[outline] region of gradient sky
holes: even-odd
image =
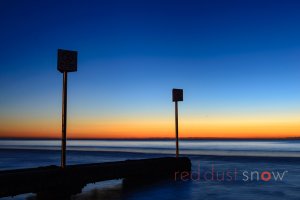
[[[300,2],[285,0],[280,1],[248,0],[233,1],[213,0],[202,1],[178,0],[94,1],[57,1],[53,0],[35,1],[1,0],[0,8],[0,137],[59,137],[61,133],[61,103],[62,75],[56,70],[57,48],[79,50],[78,72],[69,74],[68,105],[68,138],[159,137],[174,137],[174,105],[171,101],[171,89],[175,87],[184,89],[184,102],[179,103],[181,137],[300,137]]]

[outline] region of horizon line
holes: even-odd
[[[184,137],[178,139],[182,140],[300,140],[300,136],[298,137]],[[70,137],[72,138],[67,138],[67,140],[174,140],[177,138],[173,137],[147,137],[143,138],[137,137],[126,137],[122,138],[122,137],[111,138],[101,137],[94,138],[74,137]],[[8,139],[15,140],[32,140],[61,140],[61,138],[59,137],[1,137],[0,135],[0,140],[4,139],[5,140],[10,140]]]

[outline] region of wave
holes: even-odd
[[[196,149],[180,149],[180,155],[213,156],[227,156],[250,157],[289,157],[300,158],[300,151],[275,151],[245,150],[226,150]],[[141,148],[119,147],[95,147],[75,146],[71,146],[66,149],[69,151],[80,151],[95,152],[126,153],[136,153],[151,154],[155,154],[174,155],[175,149],[150,148]],[[1,146],[0,149],[11,149],[34,150],[50,150],[59,151],[61,147],[57,146],[7,146],[5,147]]]

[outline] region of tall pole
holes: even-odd
[[[66,137],[67,119],[67,72],[63,72],[63,83],[62,100],[62,142],[61,161],[61,167],[64,168],[65,168],[66,164]]]
[[[72,51],[68,50],[58,49],[57,54],[57,68],[59,72],[63,73],[63,80],[62,101],[62,128],[61,149],[61,168],[65,168],[66,166],[66,144],[67,124],[67,76],[68,72],[76,72],[77,70],[77,51]]]
[[[179,155],[179,150],[178,135],[178,101],[175,101],[175,122],[176,138],[176,156],[178,159]]]
[[[177,89],[173,88],[172,93],[172,101],[175,102],[175,125],[176,141],[176,158],[180,157],[179,156],[179,146],[178,129],[178,101],[183,101],[183,89]]]

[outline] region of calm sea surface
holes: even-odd
[[[122,180],[113,180],[87,185],[80,194],[74,195],[72,199],[154,199],[241,199],[295,199],[300,200],[300,140],[286,140],[282,141],[274,140],[255,141],[201,140],[186,140],[180,142],[180,154],[191,157],[193,177],[186,179],[168,180],[146,185],[142,185],[131,188],[124,187]],[[175,149],[174,141],[170,140],[68,140],[67,164],[74,164],[116,161],[130,159],[150,158],[174,155]],[[59,165],[60,159],[60,141],[56,140],[0,140],[0,169],[4,170],[52,165]],[[10,198],[1,199],[35,199],[35,194],[25,194]],[[270,180],[263,180],[262,172],[271,174]]]

